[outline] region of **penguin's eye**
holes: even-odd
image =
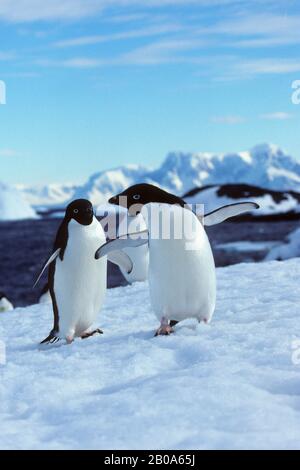
[[[79,212],[78,209],[75,209],[72,211],[76,214]]]
[[[141,196],[139,194],[135,194],[134,196],[133,194],[133,199],[135,200],[139,200]]]

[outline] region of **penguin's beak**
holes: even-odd
[[[116,205],[123,208],[128,209],[127,204],[128,203],[127,196],[121,193],[110,198],[108,202],[111,204]]]
[[[114,196],[110,198],[108,202],[111,204],[113,204],[117,205],[118,203],[118,196]]]

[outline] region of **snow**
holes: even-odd
[[[28,202],[25,201],[21,192],[16,189],[9,186],[0,182],[0,220],[15,220],[32,218],[36,218],[37,216],[35,212],[31,207]]]
[[[0,421],[1,425],[0,448],[5,449],[216,449],[237,448],[300,449],[300,367],[295,360],[295,340],[299,334],[300,259],[256,264],[243,264],[217,269],[218,297],[216,312],[210,325],[198,324],[192,319],[176,326],[176,333],[169,337],[153,337],[157,322],[149,304],[147,283],[108,290],[106,303],[97,323],[104,331],[103,335],[42,351],[38,350],[37,343],[47,334],[52,322],[50,306],[44,303],[0,315],[0,339],[6,343],[6,364],[0,366]]]
[[[300,175],[294,173],[283,168],[278,168],[272,167],[268,170],[268,174],[271,179],[279,178],[281,177],[286,179],[290,179],[294,181],[296,183],[300,183]]]
[[[286,241],[284,243],[276,244],[269,252],[266,256],[265,260],[282,260],[289,259],[295,257],[300,257],[300,227],[289,234]]]
[[[118,168],[99,172],[92,175],[85,184],[79,187],[76,191],[73,198],[75,199],[80,198],[85,198],[91,200],[94,205],[100,205],[106,203],[111,196],[120,192],[127,187],[133,184],[137,181],[142,181],[148,170],[145,167],[137,165],[128,165]]]

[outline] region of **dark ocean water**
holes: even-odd
[[[35,303],[46,280],[46,275],[36,289],[32,289],[33,283],[45,260],[51,252],[53,241],[61,219],[45,219],[33,221],[0,222],[0,291],[4,291],[15,306],[23,306]],[[299,221],[284,221],[280,222],[242,222],[236,223],[228,222],[212,227],[208,227],[207,231],[212,245],[217,266],[223,266],[244,261],[260,261],[265,255],[267,250],[243,252],[231,250],[218,249],[217,245],[239,241],[250,241],[257,242],[280,241],[284,239],[286,235],[299,226]],[[128,284],[117,267],[109,263],[108,274],[108,287],[114,287]]]

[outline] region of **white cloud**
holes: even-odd
[[[209,26],[202,27],[198,28],[196,24],[187,24],[186,29],[197,41],[197,36],[206,38],[210,36],[214,38],[216,43],[220,46],[243,48],[248,47],[256,48],[295,44],[300,43],[300,15],[275,15],[265,11],[260,14],[233,14],[230,18],[220,22],[214,22]],[[86,36],[59,41],[55,44],[60,47],[75,46],[85,45],[111,41],[171,32],[182,29],[178,25],[170,24],[149,27],[144,30],[123,32],[109,35],[102,35]],[[140,14],[124,15],[125,22],[131,19],[142,19],[146,17],[150,20],[151,16],[148,12],[148,15]],[[149,3],[158,6],[161,2],[152,1],[142,4],[149,7]],[[194,3],[203,5],[209,2],[194,1]],[[164,3],[176,4],[176,1],[169,1]],[[134,1],[130,3],[138,5],[138,1]],[[152,10],[152,18],[155,19],[155,15]],[[119,16],[119,22],[123,16]],[[127,3],[126,0],[123,5]]]
[[[69,14],[76,18],[105,11],[111,7],[111,18],[123,22],[147,19],[146,25],[142,23],[137,29],[129,28],[124,31],[124,24],[121,30],[107,34],[84,35],[67,39],[63,38],[53,44],[58,48],[73,48],[122,40],[122,53],[115,48],[115,55],[101,57],[96,47],[83,54],[78,53],[64,57],[58,56],[48,60],[36,59],[35,62],[45,66],[51,66],[77,68],[89,68],[122,65],[151,65],[180,63],[201,64],[206,61],[207,65],[206,74],[210,74],[213,81],[244,79],[265,74],[282,74],[300,72],[300,58],[278,58],[274,57],[256,58],[255,53],[238,58],[237,48],[257,48],[300,43],[300,15],[281,15],[272,13],[261,0],[252,0],[252,4],[260,5],[265,11],[261,14],[245,13],[245,9],[240,14],[240,9],[223,9],[224,20],[216,21],[220,16],[203,15],[195,21],[188,21],[188,16],[181,10],[168,10],[168,14],[159,16],[159,7],[163,5],[184,5],[193,3],[198,6],[224,5],[240,3],[249,8],[249,0],[85,0],[26,0],[19,0],[20,7],[12,9],[16,15],[21,15],[26,4],[29,22],[31,7],[36,16],[44,15],[44,19],[67,18]],[[130,39],[151,38],[151,42],[136,48],[130,50]],[[4,17],[5,6],[12,5],[12,0],[0,0],[0,19]],[[225,52],[224,47],[235,48],[235,55],[228,59],[229,53],[221,54],[220,50]],[[203,27],[198,26],[206,22],[209,17],[211,25]],[[218,47],[219,60],[213,62]],[[108,20],[110,15],[106,15],[103,19]],[[128,7],[139,7],[134,9]]]
[[[273,14],[267,11],[263,11],[259,14],[251,14],[251,12],[246,14],[236,14],[229,18],[219,22],[214,22],[209,26],[198,28],[197,34],[208,36],[212,35],[217,38],[220,46],[240,48],[254,48],[283,46],[300,43],[300,15],[278,14]]]
[[[202,31],[214,33],[244,36],[255,35],[261,35],[265,36],[268,35],[283,34],[298,33],[300,26],[300,15],[288,15],[286,14],[276,15],[264,12],[260,14],[244,15],[237,15],[232,19],[220,22],[208,28],[204,28]]]
[[[268,57],[256,59],[246,60],[236,55],[237,56],[220,57],[217,69],[210,71],[213,76],[212,80],[217,82],[241,80],[253,79],[253,78],[265,75],[275,75],[294,74],[300,72],[300,60],[298,57],[285,59],[281,57],[277,58],[273,58]],[[222,73],[220,75],[220,69],[222,69]]]
[[[152,65],[164,63],[198,62],[198,57],[177,55],[181,52],[190,51],[194,49],[198,49],[207,45],[207,42],[202,40],[184,39],[172,39],[168,40],[155,42],[145,46],[143,46],[125,54],[120,58],[123,64],[144,65]]]
[[[18,0],[18,4],[16,7],[16,2],[13,0],[1,0],[0,5],[0,18],[10,22],[26,22],[42,20],[72,19],[80,18],[94,14],[102,10],[107,5],[108,1],[94,0]]]
[[[279,46],[286,46],[300,43],[300,29],[295,31],[291,31],[290,34],[276,35],[271,35],[268,37],[263,37],[247,39],[240,39],[234,42],[226,43],[226,46],[229,46],[237,48],[269,48]]]
[[[234,115],[226,115],[224,116],[215,116],[212,118],[212,122],[215,123],[220,124],[233,125],[240,124],[244,122],[245,122],[245,120],[242,116]]]
[[[17,5],[15,0],[0,0],[0,19],[12,22],[30,22],[44,20],[60,20],[79,19],[101,13],[108,9],[115,8],[129,8],[133,7],[146,8],[154,7],[159,8],[166,6],[188,5],[193,4],[198,6],[209,7],[217,5],[246,4],[248,0],[18,0]],[[260,0],[251,0],[256,3],[260,3]]]
[[[61,62],[57,61],[58,62],[53,62],[45,63],[45,65],[48,65],[61,66],[69,68],[92,68],[99,67],[107,65],[109,65],[109,61],[105,60],[88,58],[84,57],[80,57],[76,58],[73,58],[65,60]]]
[[[235,66],[235,70],[236,72],[245,76],[249,75],[270,74],[282,74],[300,72],[300,59],[268,58],[264,58],[262,59],[252,60],[241,62],[237,62]]]
[[[63,60],[38,60],[37,64],[44,66],[50,66],[76,68],[91,68],[108,66],[133,65],[154,65],[172,63],[189,63],[200,64],[213,62],[216,58],[184,55],[180,55],[179,53],[207,46],[208,43],[202,40],[176,39],[169,39],[167,40],[157,41],[135,49],[123,54],[108,58],[90,57],[75,57]]]
[[[285,112],[274,112],[272,113],[261,114],[260,118],[266,120],[278,120],[282,121],[283,120],[287,120],[293,118],[293,115],[289,113]]]
[[[38,65],[44,67],[55,67],[76,68],[92,68],[99,67],[103,65],[107,65],[104,61],[96,59],[85,57],[75,57],[70,59],[60,60],[44,59],[40,59],[35,62]]]
[[[108,19],[109,22],[118,24],[135,22],[138,21],[147,19],[150,17],[145,13],[135,13],[129,14],[123,13],[125,14],[115,15],[111,15]]]
[[[236,41],[233,45],[237,47],[251,47],[253,48],[282,46],[300,43],[300,15],[269,15],[263,14],[261,15],[256,15],[235,24],[229,24],[228,33],[232,35],[237,34],[240,36],[254,36],[249,38]]]
[[[182,27],[176,24],[165,24],[161,25],[154,25],[146,28],[105,35],[84,36],[65,40],[59,41],[54,44],[57,47],[69,47],[89,45],[94,44],[115,41],[126,39],[130,39],[137,38],[159,35],[180,31]]]

